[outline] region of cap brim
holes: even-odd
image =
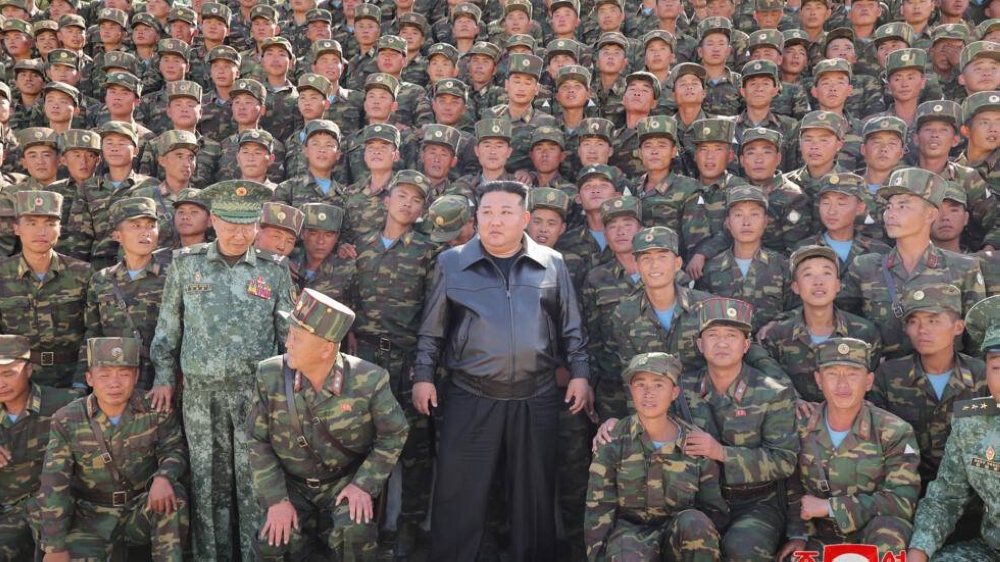
[[[429,239],[433,242],[438,243],[444,243],[452,241],[461,234],[461,229],[452,231],[448,230],[443,230],[435,228],[429,235]]]
[[[821,364],[818,364],[818,368],[833,366],[845,366],[858,367],[866,369],[870,369],[868,365],[855,361],[839,359],[838,360],[828,361]]]
[[[665,378],[671,381],[675,386],[679,384],[679,376],[671,376],[670,374],[647,370],[645,369],[637,369],[635,370],[627,370],[622,374],[623,380],[628,385],[636,375],[643,373],[648,373]]]
[[[939,207],[939,205],[917,193],[903,186],[886,186],[881,188],[876,192],[878,196],[888,201],[893,196],[903,194],[916,196],[927,202],[935,207]]]
[[[937,314],[951,310],[949,309],[934,303],[929,303],[926,305],[918,306],[904,311],[901,320],[904,320],[914,313],[919,312],[929,312]],[[960,315],[961,311],[956,312]]]
[[[701,329],[699,333],[702,333],[709,328],[717,325],[728,326],[740,329],[748,333],[752,332],[752,325],[742,322],[724,319],[714,319],[708,321]]]
[[[246,224],[259,223],[262,213],[260,211],[253,213],[226,211],[212,209],[211,213],[226,222],[234,224]]]

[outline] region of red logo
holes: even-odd
[[[880,557],[877,547],[873,545],[848,544],[826,546],[821,559],[817,551],[795,551],[792,555],[792,562],[906,562],[906,551],[900,551],[896,553],[887,552]]]

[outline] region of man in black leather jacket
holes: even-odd
[[[490,485],[501,458],[506,471],[506,497],[511,529],[510,560],[547,562],[555,558],[555,519],[554,514],[557,420],[560,407],[554,370],[567,363],[572,377],[564,398],[573,414],[592,409],[584,327],[570,276],[559,253],[534,243],[524,232],[530,216],[525,207],[526,187],[517,181],[496,181],[486,185],[477,213],[479,234],[466,245],[441,253],[426,301],[415,361],[413,397],[415,408],[426,415],[439,402],[433,376],[440,359],[450,375],[445,395],[433,504],[431,560],[475,561],[485,526]]]

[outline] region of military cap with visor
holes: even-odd
[[[779,53],[783,51],[785,41],[784,36],[781,31],[774,29],[763,29],[754,32],[749,35],[748,48],[751,53],[754,49],[762,46],[771,47],[777,50]]]
[[[692,142],[696,144],[712,142],[733,143],[735,138],[735,123],[733,120],[724,118],[707,118],[697,120],[692,123],[690,130],[692,137]]]
[[[193,204],[199,206],[209,212],[209,203],[200,197],[201,189],[187,187],[178,192],[172,205],[175,209],[184,204]]]
[[[207,62],[211,63],[217,60],[227,60],[238,65],[241,63],[242,57],[233,47],[226,45],[221,45],[213,48],[209,51],[206,58]]]
[[[769,206],[768,197],[760,187],[748,184],[730,186],[726,191],[726,206],[727,210],[731,208],[738,203],[747,201],[757,203],[767,210]]]
[[[226,222],[237,224],[250,224],[257,223],[261,217],[263,203],[269,201],[274,193],[270,188],[262,184],[247,180],[226,180],[212,185],[204,189],[200,194],[201,198],[209,202],[209,206],[211,213]]]
[[[985,58],[1000,62],[1000,44],[988,41],[978,41],[969,44],[964,47],[960,55],[959,68],[963,70],[976,59]]]
[[[472,219],[472,205],[467,197],[460,195],[445,195],[436,199],[430,206],[428,210],[428,219],[431,225],[429,237],[432,242],[439,243],[444,243],[452,241],[460,235],[463,227]]]
[[[30,147],[38,145],[45,145],[56,149],[58,146],[59,135],[53,129],[46,127],[28,127],[17,132],[16,136],[19,148],[23,151]]]
[[[310,89],[317,91],[325,97],[329,96],[332,86],[331,82],[324,76],[318,74],[308,73],[303,73],[297,81],[297,91],[301,93],[303,90]]]
[[[457,49],[454,46],[447,43],[434,43],[428,50],[427,60],[429,60],[435,56],[444,56],[454,64],[457,64],[460,56]]]
[[[870,344],[860,339],[845,337],[834,337],[816,345],[816,363],[818,368],[841,365],[869,369],[871,348]]]
[[[0,365],[7,365],[20,360],[29,361],[31,352],[31,341],[26,337],[18,335],[8,334],[0,335]]]
[[[818,80],[821,75],[829,73],[842,73],[847,75],[849,79],[853,79],[853,70],[851,65],[847,60],[840,58],[834,58],[832,59],[825,59],[820,61],[814,66],[813,73],[815,80]]]
[[[164,90],[169,101],[176,98],[191,98],[201,103],[202,92],[202,88],[200,84],[193,81],[179,80],[177,81],[169,82],[164,85]]]
[[[883,117],[869,119],[864,125],[862,132],[862,138],[865,139],[874,134],[881,132],[890,132],[895,134],[903,140],[907,140],[908,128],[905,121],[895,116],[887,116]]]
[[[957,132],[964,123],[962,112],[962,108],[960,104],[951,100],[932,100],[920,104],[917,109],[916,120],[916,126],[918,130],[925,123],[935,121],[943,121],[949,123]]]
[[[71,50],[61,48],[50,51],[47,57],[47,61],[50,66],[65,66],[76,69],[79,69],[79,55]]]
[[[838,139],[844,139],[846,123],[843,117],[833,112],[821,110],[816,110],[808,113],[804,116],[800,124],[800,131],[811,129],[825,129],[835,134]]]
[[[620,47],[622,50],[627,51],[629,45],[626,37],[621,32],[603,32],[598,38],[594,48],[598,53],[604,46],[612,45]],[[649,35],[644,36],[644,45],[648,44],[647,38]],[[672,41],[667,43],[673,47]]]
[[[140,363],[140,356],[141,340],[134,338],[112,337],[87,338],[87,364],[89,368],[100,367],[138,367]]]
[[[237,132],[237,145],[242,146],[246,144],[257,144],[264,147],[269,153],[273,152],[274,146],[274,140],[272,135],[268,131],[261,129],[249,129]]]
[[[382,73],[372,73],[366,77],[364,85],[365,92],[375,88],[383,89],[387,91],[392,95],[394,99],[398,96],[399,90],[399,80],[390,74]]]
[[[99,24],[106,21],[118,24],[120,26],[124,29],[128,30],[128,14],[123,10],[112,8],[103,8],[98,11],[96,22]],[[168,21],[170,21],[169,14],[168,16]]]
[[[410,169],[404,169],[395,173],[390,184],[390,191],[398,186],[412,186],[417,188],[426,199],[431,187],[428,178],[422,173],[416,170]]]
[[[746,63],[741,71],[741,84],[745,84],[749,78],[757,76],[766,76],[772,78],[776,85],[781,85],[778,66],[773,62],[769,60],[754,60]]]
[[[79,106],[80,100],[80,93],[78,89],[73,86],[63,82],[48,82],[43,89],[43,93],[47,94],[50,92],[59,92],[69,97],[74,105],[75,106]]]
[[[447,125],[435,124],[429,124],[424,127],[423,143],[440,145],[445,147],[457,154],[459,144],[461,140],[461,132],[453,127]]]
[[[971,342],[976,345],[984,352],[991,353],[1000,350],[1000,295],[994,295],[978,302],[970,308],[965,317],[966,331]]]
[[[791,255],[789,259],[789,266],[790,272],[793,277],[796,271],[801,264],[810,259],[817,258],[823,258],[833,263],[839,276],[839,257],[835,250],[829,246],[823,245],[808,245],[796,249]]]
[[[623,217],[632,217],[641,223],[642,212],[640,199],[632,196],[618,196],[605,200],[600,206],[600,217],[603,224],[607,224],[616,218]]]
[[[396,35],[381,35],[376,42],[376,51],[387,50],[395,51],[406,57],[408,50],[406,40]]]
[[[504,119],[482,119],[475,124],[475,134],[477,143],[487,139],[494,138],[502,139],[510,142],[512,131],[511,121]]]
[[[888,201],[892,196],[904,194],[918,196],[939,209],[947,190],[948,182],[939,175],[920,168],[911,167],[894,170],[885,185],[877,191],[877,195]]]
[[[269,201],[264,203],[263,202],[260,223],[262,227],[267,226],[280,228],[290,232],[297,237],[300,234],[303,224],[304,217],[303,212],[296,208],[283,203],[277,202]]]
[[[394,147],[399,147],[400,141],[400,135],[399,131],[395,126],[388,124],[374,124],[365,126],[362,130],[362,137],[366,143],[376,140],[385,141],[391,143]]]
[[[905,322],[906,318],[916,312],[940,313],[950,311],[961,317],[963,311],[962,296],[961,290],[954,285],[946,283],[933,283],[907,289],[900,297],[900,303],[904,311],[901,319]]]
[[[636,71],[626,75],[626,86],[636,81],[643,81],[650,85],[653,93],[654,99],[659,99],[661,95],[661,85],[659,79],[653,74],[647,71]]]
[[[527,202],[527,207],[530,213],[537,209],[548,209],[557,212],[565,221],[570,205],[570,200],[569,195],[559,189],[547,187],[535,187],[529,191]]]
[[[59,193],[50,191],[34,190],[25,190],[14,193],[14,209],[16,217],[27,216],[46,216],[60,219],[61,215],[63,200],[63,196]]]
[[[303,228],[334,232],[340,232],[345,214],[344,210],[340,207],[326,203],[313,202],[304,204],[300,208],[304,217]]]
[[[872,36],[872,41],[876,47],[882,42],[888,40],[893,39],[902,41],[908,45],[912,45],[914,32],[913,28],[908,24],[901,22],[894,22],[878,26]]]
[[[248,78],[241,78],[235,81],[230,91],[230,98],[238,94],[249,94],[261,103],[265,103],[267,96],[266,88],[261,83],[256,80]]]
[[[124,221],[140,218],[146,218],[157,219],[157,208],[156,203],[153,199],[146,197],[128,197],[115,201],[109,208],[110,223],[116,227]]]
[[[652,115],[641,118],[636,125],[636,131],[640,144],[650,138],[665,137],[677,142],[677,123],[674,118],[666,115]]]
[[[972,120],[977,114],[987,111],[1000,111],[1000,91],[985,91],[974,93],[968,96],[962,103],[962,113],[966,123]]]
[[[700,325],[699,334],[714,326],[729,326],[737,328],[748,334],[752,331],[753,306],[749,303],[739,299],[720,297],[712,297],[701,301],[699,311],[699,321]]]
[[[101,136],[93,131],[82,129],[69,129],[60,135],[59,151],[62,153],[75,149],[88,150],[97,153],[101,153]]]
[[[197,153],[200,149],[197,136],[193,133],[188,131],[174,129],[166,131],[159,136],[156,140],[158,151],[160,155],[165,155],[171,151],[181,148]]]
[[[207,19],[214,19],[222,21],[229,27],[232,16],[232,11],[229,6],[221,3],[211,2],[205,2],[201,8],[201,17],[203,21]]]
[[[186,62],[189,58],[189,48],[188,44],[181,40],[170,38],[160,39],[157,43],[157,54],[161,56],[167,54],[173,54],[182,57]]]
[[[679,256],[679,239],[677,233],[673,230],[667,227],[659,226],[654,226],[639,230],[633,238],[633,254],[638,256],[643,253],[655,250],[669,251]]]
[[[302,329],[327,341],[338,343],[345,337],[355,319],[355,313],[345,305],[316,290],[308,288],[303,291],[291,312],[280,312],[292,325]]]
[[[697,24],[697,32],[699,43],[708,35],[712,33],[721,33],[731,38],[733,27],[730,19],[722,16],[709,16]]]
[[[525,74],[533,76],[537,79],[540,78],[544,64],[542,59],[534,55],[516,53],[509,56],[507,76],[514,74]]]
[[[113,121],[109,121],[100,126],[98,131],[102,138],[102,142],[108,135],[117,135],[125,137],[131,141],[133,145],[138,146],[138,134],[134,127],[131,123]]]
[[[622,373],[625,384],[630,384],[633,378],[640,373],[648,373],[668,379],[676,386],[679,382],[682,371],[682,362],[674,355],[661,352],[649,352],[633,356]]]
[[[454,7],[452,11],[452,21],[456,20],[460,17],[472,18],[477,24],[481,22],[482,16],[482,10],[477,6],[469,2],[462,2]]]
[[[598,178],[610,183],[613,185],[614,171],[610,166],[599,164],[592,164],[584,167],[578,172],[577,179],[577,183],[578,187],[582,187],[587,181],[594,178]]]
[[[777,148],[781,150],[783,137],[780,131],[763,127],[754,127],[746,129],[743,133],[740,145],[741,149],[756,141],[765,141]]]
[[[892,52],[888,56],[885,63],[886,75],[889,76],[898,71],[910,69],[918,70],[923,72],[927,65],[928,59],[927,51],[920,49],[901,49]]]
[[[849,195],[860,198],[863,189],[867,189],[867,180],[861,176],[851,173],[844,173],[834,172],[826,174],[820,178],[819,187],[817,197],[821,197],[823,194],[832,192]]]
[[[577,135],[582,139],[588,137],[596,137],[604,139],[610,144],[612,140],[614,132],[614,123],[607,119],[598,117],[596,118],[586,118],[581,121],[576,131]]]

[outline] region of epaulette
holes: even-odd
[[[956,402],[953,414],[954,417],[993,416],[1000,415],[1000,407],[992,396]]]
[[[285,256],[275,253],[271,253],[265,252],[259,249],[260,248],[255,248],[255,253],[257,258],[262,259],[281,265],[287,265],[287,259]]]
[[[174,250],[173,255],[174,259],[181,257],[192,255],[206,254],[211,243],[200,243]]]

